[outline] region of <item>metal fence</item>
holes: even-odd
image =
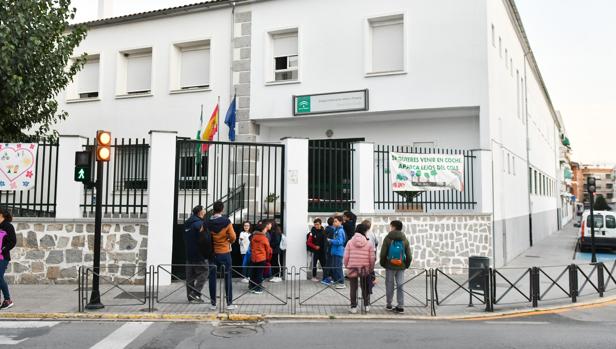
[[[148,184],[148,166],[149,146],[145,139],[122,139],[115,139],[111,147],[111,160],[106,164],[103,179],[103,198],[102,202],[103,214],[108,217],[117,217],[121,216],[132,217],[143,217],[147,216],[148,202],[147,188]],[[84,194],[81,206],[85,217],[93,215],[95,210],[96,195],[93,183],[86,183],[84,187]],[[94,150],[94,143],[88,139],[85,150]],[[94,164],[92,173],[96,173],[95,168]]]
[[[338,212],[351,210],[354,201],[352,195],[353,167],[353,158],[354,148],[352,142],[343,140],[311,140],[309,143],[309,166],[308,171],[309,181],[308,186],[309,212]]]
[[[476,157],[471,150],[428,148],[405,146],[383,145],[376,145],[374,152],[374,199],[375,209],[382,210],[416,211],[423,212],[438,210],[473,210],[477,204],[474,192],[474,161]],[[455,154],[464,156],[464,191],[451,190],[433,191],[426,191],[412,198],[403,197],[392,190],[391,186],[389,157],[391,152],[422,154]]]
[[[56,207],[57,180],[58,168],[58,143],[54,142],[40,141],[38,145],[35,162],[35,185],[33,189],[20,191],[0,191],[0,207],[10,210],[14,216],[39,217],[55,217]]]
[[[283,170],[284,166],[284,146],[280,144],[202,141],[178,139],[176,151],[176,180],[175,187],[176,211],[174,215],[178,224],[183,224],[184,220],[189,217],[193,208],[197,205],[203,205],[209,213],[215,201],[222,201],[225,205],[225,212],[234,223],[239,224],[245,220],[253,222],[264,219],[275,219],[282,223],[284,207],[282,203],[284,192]]]
[[[616,260],[611,264],[598,263],[594,264],[521,268],[455,268],[445,267],[421,269],[411,268],[404,271],[404,282],[395,288],[405,296],[405,309],[415,315],[434,316],[441,314],[455,315],[509,309],[516,309],[561,304],[565,302],[577,303],[580,298],[604,297],[606,293],[616,291]],[[228,290],[224,285],[224,268],[216,271],[216,298],[213,302],[209,297],[207,281],[200,293],[204,302],[200,304],[187,301],[187,281],[171,271],[173,267],[186,267],[186,265],[154,265],[147,267],[137,267],[133,270],[122,271],[115,267],[101,268],[101,291],[104,305],[123,307],[125,311],[156,311],[178,313],[229,312],[224,305]],[[280,273],[283,279],[280,283],[263,282],[261,293],[249,292],[255,284],[242,282],[242,277],[257,270],[252,267],[236,266],[232,270],[232,274],[241,275],[232,282],[233,302],[239,313],[332,315],[348,312],[350,303],[349,288],[339,289],[336,284],[322,284],[310,280],[311,268],[282,267]],[[361,313],[386,314],[385,306],[396,299],[387,299],[385,283],[385,269],[376,269],[373,274],[363,271],[356,273],[360,276],[357,305]],[[79,269],[79,311],[84,311],[88,299],[90,280],[93,274],[92,269],[84,266]],[[365,300],[361,291],[370,281],[371,287]],[[159,279],[169,276],[174,282],[164,286]],[[324,269],[318,268],[318,276],[323,276]],[[216,309],[209,309],[208,304],[217,304]],[[472,309],[467,307],[475,305],[479,306]],[[136,278],[144,283],[134,282]]]

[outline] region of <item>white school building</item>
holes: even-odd
[[[88,34],[74,54],[88,53],[88,63],[57,101],[70,117],[56,127],[61,135],[93,136],[97,129],[110,130],[115,138],[145,138],[149,146],[145,200],[149,234],[164,234],[171,223],[171,213],[185,197],[173,202],[175,137],[195,138],[202,106],[204,123],[220,99],[220,141],[228,141],[224,115],[234,94],[237,98],[237,143],[282,143],[286,150],[268,168],[282,167],[273,189],[282,196],[275,201],[284,208],[285,232],[296,239],[291,249],[305,255],[303,239],[310,217],[324,217],[328,208],[352,209],[359,217],[372,218],[383,232],[388,219],[402,217],[410,234],[424,245],[435,239],[442,243],[438,248],[418,249],[416,259],[442,253],[438,262],[442,264],[474,254],[488,255],[496,266],[504,265],[536,242],[555,232],[569,217],[570,208],[562,196],[561,138],[565,131],[537,65],[513,0],[388,0],[376,1],[331,0],[302,0],[240,1],[214,0],[190,5],[86,22]],[[443,199],[421,202],[409,212],[379,193],[384,186],[379,151],[401,149],[414,152],[465,152],[468,187],[454,205]],[[346,206],[323,206],[315,212],[315,202],[325,203],[316,166],[340,173],[338,190]],[[242,184],[248,193],[242,200],[262,201],[271,191],[262,189],[264,177],[255,172]],[[221,173],[221,186],[235,189],[239,171],[237,152],[221,153],[236,169]],[[338,158],[339,169],[319,157],[319,149],[352,147],[349,156]],[[166,252],[151,262],[150,254],[159,252],[149,244],[147,263],[171,263]],[[265,149],[255,149],[255,160],[265,169]],[[77,186],[71,197],[82,201],[84,188]],[[69,154],[85,141],[75,138]],[[179,176],[196,176],[185,171],[180,169]],[[222,199],[208,191],[209,200]],[[72,158],[60,163],[71,167]],[[70,212],[80,214],[79,206]],[[468,240],[481,246],[468,246]]]

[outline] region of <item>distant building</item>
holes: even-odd
[[[593,176],[596,180],[596,195],[601,195],[606,198],[608,203],[615,203],[614,194],[616,172],[614,167],[603,167],[588,165],[584,165],[581,170],[583,177],[583,202],[588,202],[589,201],[586,182],[588,177]]]

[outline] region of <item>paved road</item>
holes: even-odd
[[[498,320],[464,321],[376,321],[333,322],[271,322],[259,325],[243,324],[219,324],[184,322],[58,322],[18,321],[0,322],[0,348],[202,348],[291,348],[295,349],[320,347],[325,348],[408,348],[412,347],[457,349],[472,348],[614,348],[616,344],[616,304],[605,307],[521,318]]]

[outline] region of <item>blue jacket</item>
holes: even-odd
[[[184,234],[183,232],[185,248],[186,256],[186,261],[190,263],[195,263],[202,262],[204,259],[198,249],[199,243],[199,238],[200,230],[203,224],[203,222],[200,218],[193,214],[184,224]]]
[[[334,237],[334,238],[330,240],[331,247],[330,248],[330,254],[334,256],[338,256],[343,257],[344,255],[344,247],[346,240],[345,232],[343,228],[341,227],[337,227],[339,228],[335,228]]]

